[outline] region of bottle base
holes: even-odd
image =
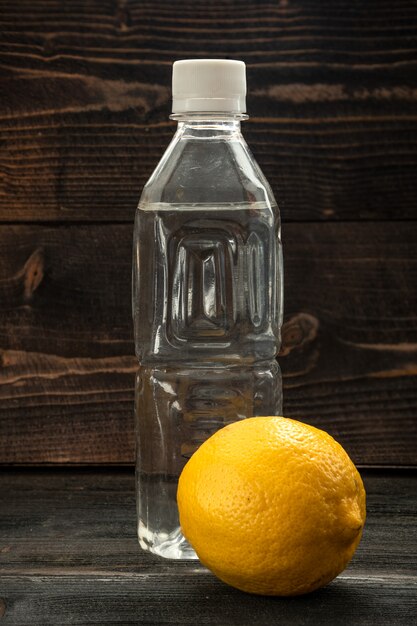
[[[194,550],[181,533],[180,527],[170,533],[152,533],[143,525],[139,523],[138,532],[139,544],[142,549],[163,558],[174,560],[197,560],[198,558]]]

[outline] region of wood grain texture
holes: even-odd
[[[133,459],[133,384],[136,367],[131,331],[130,302],[130,278],[132,225],[68,225],[54,226],[0,226],[0,462],[7,463],[131,463]],[[417,223],[348,223],[288,224],[284,226],[286,322],[283,331],[283,351],[279,360],[283,372],[285,414],[327,429],[342,443],[358,464],[417,465],[417,385],[417,333],[415,319],[417,307]]]
[[[3,149],[0,158],[0,221],[131,220],[142,187],[172,136],[174,125],[169,122],[171,65],[175,59],[187,57],[226,57],[243,59],[248,65],[250,122],[245,125],[246,137],[277,195],[285,221],[307,220],[406,219],[416,218],[417,113],[416,47],[417,7],[412,1],[391,3],[386,0],[316,2],[305,0],[273,2],[244,0],[207,2],[184,0],[180,10],[172,1],[106,0],[73,1],[51,0],[35,3],[25,0],[1,1],[0,26],[3,34],[0,61],[4,97],[0,109],[0,137]]]
[[[417,524],[416,475],[400,472],[392,473],[373,471],[363,473],[367,496],[368,519],[360,546],[348,569],[327,587],[311,595],[290,599],[261,597],[242,593],[221,583],[197,562],[170,562],[139,551],[135,533],[134,477],[132,472],[71,472],[62,470],[57,472],[9,472],[0,475],[0,595],[4,624],[106,624],[212,624],[239,625],[243,623],[294,625],[292,624],[351,626],[390,624],[409,626],[417,608],[416,594],[417,582],[413,557]]]

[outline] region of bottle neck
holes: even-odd
[[[177,132],[188,138],[203,139],[211,138],[222,139],[220,138],[229,139],[234,136],[241,134],[241,120],[248,119],[247,115],[239,113],[239,114],[217,112],[215,113],[180,113],[173,114],[169,117],[179,122]]]

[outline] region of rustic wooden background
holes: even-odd
[[[7,464],[91,463],[133,463],[133,385],[135,368],[130,315],[131,228],[140,191],[173,134],[174,126],[169,120],[171,63],[181,57],[234,57],[247,62],[250,121],[244,124],[245,135],[273,187],[282,211],[285,264],[285,308],[284,347],[280,362],[284,377],[285,413],[327,429],[343,443],[359,465],[416,465],[417,359],[417,3],[412,0],[284,0],[278,1],[172,0],[0,0],[1,39],[0,268],[0,462]]]

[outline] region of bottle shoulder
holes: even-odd
[[[227,138],[201,138],[189,137],[176,133],[154,171],[144,187],[141,198],[141,203],[148,204],[161,203],[202,203],[229,202],[233,203],[252,202],[262,202],[275,205],[275,199],[269,184],[242,135],[237,133]]]

